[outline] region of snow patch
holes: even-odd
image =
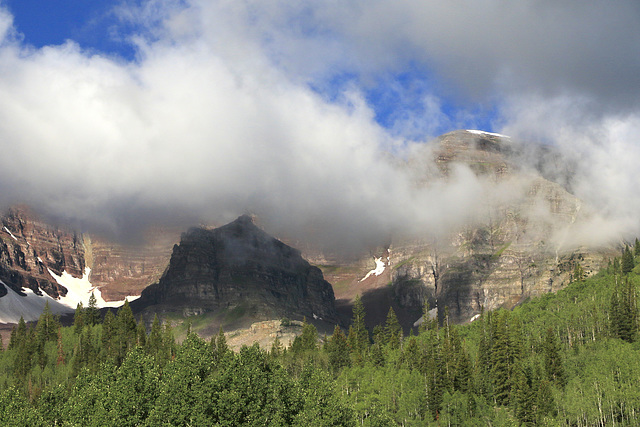
[[[374,257],[375,262],[376,264],[376,268],[368,272],[365,277],[360,280],[360,282],[364,281],[365,280],[372,275],[379,276],[385,271],[386,265],[384,261],[382,261],[382,257],[376,258]]]
[[[71,308],[64,305],[49,296],[44,292],[40,290],[42,296],[37,295],[30,289],[21,289],[27,296],[21,296],[1,281],[0,282],[7,290],[7,294],[0,299],[0,323],[18,323],[21,316],[26,321],[33,321],[38,319],[42,313],[48,301],[50,311],[54,314],[62,314],[74,312]]]
[[[479,130],[466,130],[467,132],[478,135],[487,135],[494,136],[502,138],[510,138],[509,136],[497,133],[488,132]]]
[[[3,226],[4,230],[16,241],[18,241],[18,240],[11,232],[6,226]]]
[[[99,288],[91,284],[89,278],[91,271],[90,267],[86,267],[82,278],[77,278],[65,271],[60,276],[48,269],[49,273],[56,281],[60,285],[66,288],[68,292],[64,297],[60,297],[58,301],[68,307],[75,309],[80,301],[86,308],[89,304],[89,299],[92,292],[96,300],[97,306],[101,308],[106,307],[112,307],[114,308],[122,306],[126,300],[132,301],[140,297],[138,296],[127,296],[123,301],[105,301],[102,296]]]

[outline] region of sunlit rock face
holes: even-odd
[[[242,312],[237,315],[254,321],[258,319],[278,319],[284,317],[296,318],[321,319],[329,323],[338,323],[332,286],[323,279],[322,270],[312,266],[302,258],[299,251],[270,236],[255,225],[249,216],[241,216],[237,220],[216,229],[193,228],[183,234],[179,245],[174,246],[169,266],[159,282],[144,290],[140,299],[131,304],[135,311],[174,312],[189,315],[221,312],[242,307]]]
[[[85,267],[83,237],[72,231],[52,226],[41,221],[27,208],[23,206],[11,208],[1,220],[2,226],[0,230],[0,280],[16,292],[22,293],[22,288],[29,289],[40,296],[42,290],[54,298],[66,295],[66,289],[58,284],[53,277],[49,274],[48,269],[58,274],[66,271],[73,275],[81,277]]]
[[[0,300],[8,295],[13,302],[8,309],[9,300],[0,301],[0,322],[16,322],[22,314],[25,320],[36,320],[48,300],[50,307],[57,306],[56,312],[63,313],[65,307],[72,309],[81,301],[86,307],[91,292],[97,297],[99,306],[118,306],[125,298],[138,296],[144,288],[158,279],[169,261],[172,246],[178,239],[178,233],[163,229],[150,229],[145,237],[145,241],[134,246],[114,243],[102,238],[48,223],[25,206],[14,206],[0,220],[0,285]]]
[[[465,224],[443,233],[438,230],[426,230],[422,235],[392,236],[388,245],[372,249],[359,260],[343,260],[309,250],[309,256],[318,262],[327,278],[336,286],[336,298],[352,299],[357,293],[378,313],[369,316],[372,325],[383,321],[389,306],[394,307],[405,327],[412,325],[411,315],[417,319],[425,302],[432,308],[437,306],[442,317],[446,306],[453,321],[466,322],[483,309],[510,308],[528,298],[561,289],[571,281],[574,267],[578,262],[587,275],[597,272],[612,258],[619,254],[620,244],[616,242],[595,245],[589,242],[589,224],[597,214],[570,192],[571,162],[562,160],[549,148],[524,146],[502,135],[476,131],[456,131],[442,136],[409,159],[407,165],[417,186],[428,185],[439,180],[447,180],[455,168],[461,166],[473,172],[485,193],[477,210],[469,213]],[[381,259],[386,265],[384,273],[378,276],[367,274],[379,265]]]

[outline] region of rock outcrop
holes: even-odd
[[[0,298],[5,297],[10,289],[25,299],[28,293],[31,308],[38,306],[38,302],[31,303],[32,298],[48,296],[70,306],[74,305],[72,300],[85,290],[85,301],[93,288],[99,289],[106,304],[123,299],[127,296],[139,295],[146,286],[158,280],[169,261],[172,246],[178,239],[179,233],[168,229],[148,229],[144,235],[144,242],[135,246],[119,244],[65,227],[52,225],[43,220],[26,206],[14,206],[0,220],[0,281],[6,286],[0,286]],[[25,309],[23,314],[26,320],[37,318],[40,313]],[[12,316],[0,317],[4,319],[21,317],[19,311],[11,310]],[[69,284],[76,287],[69,295]],[[78,290],[77,286],[85,287]]]
[[[309,253],[336,287],[336,298],[348,300],[361,293],[372,325],[383,321],[389,306],[393,306],[404,326],[408,327],[420,317],[421,308],[427,301],[430,307],[439,307],[440,316],[444,315],[444,307],[448,307],[451,318],[457,322],[467,321],[483,309],[510,308],[527,298],[558,290],[570,283],[575,265],[579,263],[587,276],[606,266],[607,261],[620,253],[617,246],[592,247],[578,244],[574,234],[595,214],[569,191],[566,163],[559,162],[551,150],[540,148],[534,153],[524,151],[531,149],[500,135],[476,131],[456,131],[442,136],[419,156],[410,159],[408,165],[418,185],[425,185],[434,180],[447,179],[455,164],[461,164],[470,169],[490,187],[512,194],[499,194],[496,200],[487,200],[486,208],[473,214],[465,226],[439,238],[394,237],[388,246],[373,249],[367,258],[349,262],[324,254]],[[378,275],[367,274],[380,266],[384,264]]]
[[[193,228],[183,234],[179,245],[174,246],[169,266],[159,281],[144,290],[140,298],[131,304],[133,310],[148,313],[176,313],[181,316],[208,314],[213,315],[224,314],[229,323],[246,324],[261,320],[278,319],[283,317],[317,319],[330,323],[338,323],[334,295],[331,285],[323,279],[322,270],[312,266],[302,258],[299,251],[270,236],[255,225],[250,217],[245,215],[226,225],[215,229]]]
[[[54,298],[65,295],[67,290],[56,282],[48,270],[60,275],[65,271],[77,277],[82,277],[85,266],[84,253],[84,247],[81,235],[69,230],[53,226],[42,221],[25,206],[12,207],[1,220],[0,241],[0,280],[16,292],[22,295],[22,288],[31,289],[36,295],[41,295],[41,290]]]

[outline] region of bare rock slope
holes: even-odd
[[[140,298],[132,303],[132,309],[146,314],[157,313],[170,318],[172,314],[182,317],[208,315],[211,320],[223,324],[226,317],[225,328],[247,326],[256,321],[278,319],[283,317],[316,319],[332,324],[338,323],[333,290],[330,283],[324,280],[321,270],[304,260],[299,251],[272,237],[256,226],[250,217],[245,215],[226,225],[215,229],[193,228],[183,234],[179,245],[174,246],[169,266],[159,281],[145,289]],[[215,319],[211,316],[224,315]]]

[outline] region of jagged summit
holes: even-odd
[[[168,268],[160,280],[143,291],[141,298],[131,305],[137,311],[150,311],[178,312],[184,315],[209,313],[229,318],[242,317],[255,321],[285,317],[301,318],[320,318],[330,323],[337,323],[334,294],[331,285],[323,279],[321,271],[304,260],[299,251],[274,238],[255,225],[251,217],[245,214],[228,224],[212,230],[203,228],[192,228],[183,234],[179,245],[175,245]]]

